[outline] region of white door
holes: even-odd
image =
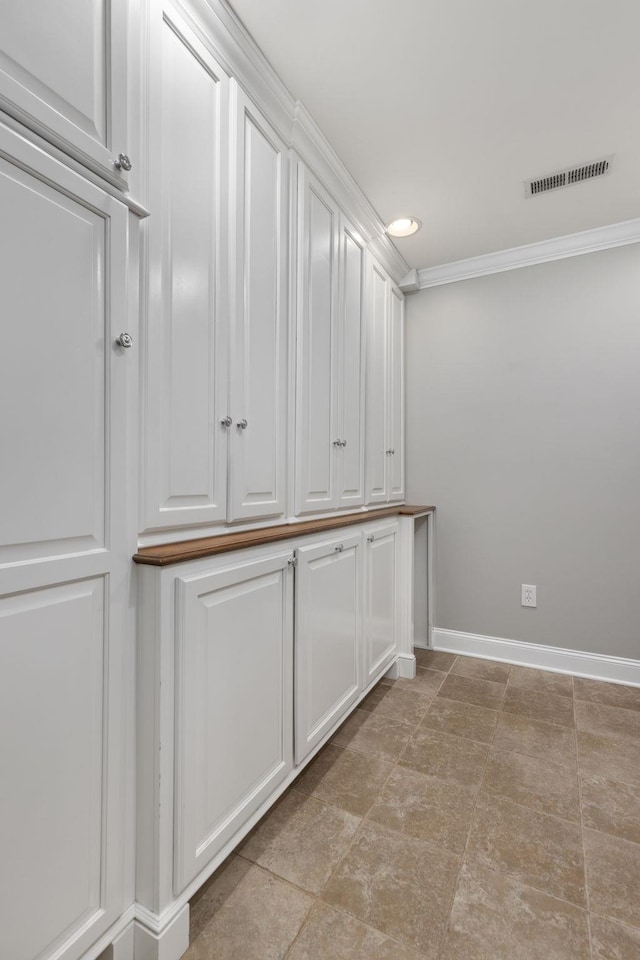
[[[144,427],[146,453],[144,468],[145,529],[201,524],[226,520],[227,442],[231,427],[222,422],[229,414],[227,406],[226,276],[225,225],[221,193],[226,176],[226,155],[221,148],[227,127],[228,79],[200,41],[171,7],[154,2],[151,33],[152,100],[150,110],[150,204],[153,214],[149,221],[149,292],[146,325],[147,355]]]
[[[363,410],[364,400],[363,311],[364,249],[362,239],[351,225],[342,216],[340,235],[340,302],[337,347],[338,374],[337,381],[338,426],[336,431],[339,435],[340,446],[336,448],[335,458],[337,467],[337,505],[345,509],[358,507],[364,503],[364,435]]]
[[[174,891],[176,896],[218,852],[292,769],[293,717],[293,578],[290,551],[281,551],[266,559],[238,563],[214,572],[181,577],[176,580],[177,620],[176,651],[176,790]]]
[[[128,438],[136,422],[138,343],[134,312],[128,315],[128,209],[0,125],[0,284],[3,314],[0,383],[2,465],[0,478],[0,867],[2,956],[16,960],[80,957],[123,911],[126,744],[135,733],[126,727],[132,666],[126,658],[132,644],[130,616],[134,516],[130,510],[134,464],[126,462]],[[123,332],[134,337],[129,350],[113,342]]]
[[[376,527],[368,527],[365,532],[365,567],[366,575],[365,598],[366,614],[364,632],[364,684],[368,685],[381,676],[393,660],[397,652],[398,640],[398,588],[399,526],[396,521]]]
[[[0,50],[0,108],[12,115],[63,150],[68,152],[121,188],[127,188],[127,170],[114,164],[120,154],[127,155],[127,0],[65,0],[64,4],[52,2],[34,4],[23,0],[3,0],[1,7]]]
[[[296,615],[295,626],[296,646],[295,717],[296,763],[300,763],[313,747],[321,741],[358,697],[360,689],[361,627],[361,533],[348,534],[297,549],[296,586]]]
[[[287,363],[287,275],[288,159],[286,147],[237,85],[232,81],[230,236],[232,354],[229,410],[233,420],[230,430],[229,479],[229,520],[281,515],[285,511]]]
[[[398,289],[391,284],[390,291],[389,330],[388,345],[389,356],[388,373],[389,378],[388,447],[392,453],[387,457],[388,465],[388,481],[389,501],[403,501],[405,496],[404,469],[404,297]]]
[[[367,273],[366,360],[366,503],[386,502],[388,498],[388,461],[391,456],[387,442],[388,392],[388,340],[389,278],[372,258],[368,258]]]
[[[295,500],[296,514],[318,512],[337,507],[334,462],[334,453],[338,448],[335,389],[338,349],[336,339],[336,329],[338,302],[338,209],[321,186],[300,162],[298,166],[298,229],[297,350]]]

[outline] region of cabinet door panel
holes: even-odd
[[[146,425],[146,482],[147,528],[203,523],[226,519],[226,480],[227,428],[219,422],[226,414],[226,344],[221,284],[224,271],[220,240],[221,127],[225,119],[227,87],[225,75],[179,18],[168,7],[162,20],[154,21],[154,92],[150,125],[152,165],[150,189],[151,205],[156,214],[149,221],[150,286],[149,290]]]
[[[335,334],[337,299],[337,210],[321,188],[301,165],[299,169],[299,192],[298,333],[296,459],[296,513],[314,512],[334,508],[336,504],[334,473],[334,442],[336,428],[334,395],[336,351]]]
[[[389,458],[389,500],[403,500],[405,495],[404,470],[404,300],[402,294],[391,286],[390,294],[389,341],[389,446],[394,452]]]
[[[23,0],[3,0],[0,52],[0,106],[61,148],[68,151],[121,187],[127,188],[126,172],[117,170],[113,162],[119,153],[127,153],[126,16],[126,0],[70,0],[64,3],[41,3],[36,6]]]
[[[231,499],[229,519],[269,516],[284,513],[284,495],[286,442],[287,304],[287,201],[288,165],[286,147],[234,83],[232,144],[235,150],[231,196],[232,241],[230,246],[233,279],[231,314],[234,325],[230,411],[234,421],[231,429],[229,486]],[[236,424],[243,420],[248,421],[245,430]]]
[[[364,252],[362,242],[352,227],[343,220],[341,231],[341,277],[339,357],[339,373],[337,387],[340,425],[338,431],[346,445],[337,449],[337,497],[339,506],[346,508],[362,505],[364,498],[363,388],[363,331],[362,327],[363,297]]]
[[[398,538],[398,524],[393,524],[368,532],[366,540],[366,607],[367,611],[364,648],[365,652],[365,665],[364,672],[365,684],[371,683],[384,672],[395,656],[398,640],[398,602],[397,598]]]
[[[368,268],[368,310],[366,336],[367,343],[366,398],[366,467],[367,504],[387,501],[387,437],[388,379],[387,374],[388,350],[387,329],[389,280],[371,259]]]
[[[177,790],[174,888],[176,895],[206,865],[286,776],[292,765],[292,576],[288,567],[289,552],[220,572],[177,581],[178,621],[177,650],[176,763]]]
[[[2,954],[19,960],[64,955],[67,960],[81,958],[125,909],[125,884],[134,878],[125,874],[127,739],[133,736],[132,699],[125,672],[130,641],[131,554],[136,544],[131,528],[132,463],[128,460],[129,424],[136,421],[137,357],[113,342],[124,328],[137,346],[136,310],[128,287],[129,216],[125,207],[0,124],[0,285],[6,317],[0,361],[0,408],[5,411],[0,479],[0,731],[0,888],[3,892]]]
[[[296,762],[300,763],[312,748],[319,743],[358,697],[360,686],[359,658],[361,629],[360,606],[361,601],[360,566],[361,536],[352,534],[317,545],[302,548],[297,551],[298,561],[296,580]]]

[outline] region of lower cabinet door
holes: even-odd
[[[361,689],[359,668],[361,637],[361,533],[349,534],[299,549],[296,579],[296,763],[300,763],[323,738],[355,701]]]
[[[365,534],[365,569],[366,573],[365,602],[366,616],[364,642],[364,681],[365,687],[379,677],[393,661],[397,650],[398,638],[398,556],[399,526],[396,521],[385,525],[368,529]]]
[[[292,769],[293,719],[293,577],[290,565],[291,551],[280,552],[272,556],[176,580],[177,626],[176,651],[176,786],[174,891],[177,895],[212,859]]]

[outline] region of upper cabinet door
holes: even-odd
[[[230,314],[233,331],[231,339],[231,376],[229,412],[233,419],[230,431],[229,489],[230,493],[229,520],[280,515],[285,511],[287,363],[287,278],[288,160],[286,147],[237,85],[232,81],[231,127],[230,246],[231,288]]]
[[[339,333],[337,346],[338,376],[337,384],[338,402],[338,430],[341,446],[336,448],[338,506],[342,508],[357,507],[364,503],[364,451],[363,406],[364,402],[363,311],[364,251],[363,240],[345,219],[341,217],[340,244],[340,290]]]
[[[0,107],[45,138],[121,188],[127,189],[126,160],[119,168],[116,163],[120,154],[127,155],[127,0],[65,0],[65,4],[48,2],[35,4],[19,0],[3,0],[0,39]]]
[[[228,116],[228,79],[206,49],[168,4],[162,11],[158,5],[152,22],[149,193],[153,214],[148,223],[149,283],[147,330],[145,429],[146,444],[145,477],[146,529],[213,522],[226,520],[227,440],[232,428],[222,422],[227,416],[226,265],[226,228],[224,208],[220,201],[226,182],[226,135]]]
[[[296,513],[318,512],[337,506],[333,452],[338,440],[335,398],[336,366],[337,359],[336,328],[338,301],[338,209],[317,181],[300,163],[298,169],[298,261],[296,431]]]
[[[391,453],[388,457],[388,474],[389,500],[403,500],[405,495],[404,464],[404,297],[398,289],[390,285],[389,337],[389,421],[388,425],[389,447]]]
[[[389,447],[387,441],[388,395],[388,343],[389,279],[373,259],[368,259],[367,319],[366,339],[367,343],[366,400],[366,503],[386,502],[388,498],[387,478],[388,474]]]

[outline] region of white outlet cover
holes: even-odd
[[[521,587],[521,605],[528,607],[537,607],[537,592],[536,585],[522,584]]]

